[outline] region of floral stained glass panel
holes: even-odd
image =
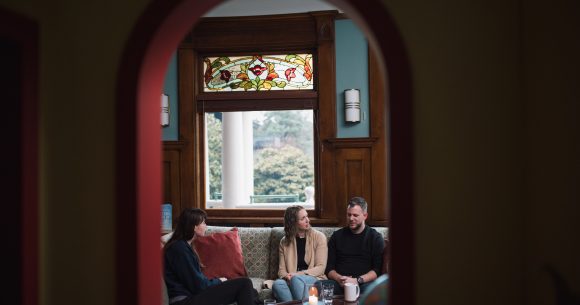
[[[204,92],[258,91],[283,90],[313,90],[314,74],[312,62],[312,54],[286,54],[282,55],[265,55],[243,56],[221,57],[204,57]]]

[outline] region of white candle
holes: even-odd
[[[309,296],[309,305],[317,305],[318,303],[318,297],[316,296],[311,296],[313,295]]]

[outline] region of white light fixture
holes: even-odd
[[[161,97],[161,126],[169,126],[169,99],[168,95],[164,94],[162,94]]]
[[[360,91],[357,89],[348,89],[344,91],[345,109],[345,122],[360,122],[361,117],[360,108]]]

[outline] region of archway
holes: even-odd
[[[118,78],[116,124],[116,171],[117,231],[116,252],[117,304],[159,305],[160,299],[161,260],[158,240],[150,236],[159,236],[159,203],[161,199],[161,136],[159,124],[150,124],[159,120],[159,95],[170,56],[182,38],[197,20],[209,10],[224,1],[218,0],[199,1],[191,0],[154,0],[142,15],[128,41],[122,58]],[[380,60],[388,69],[387,87],[389,91],[385,108],[388,125],[389,143],[391,222],[390,232],[392,265],[391,272],[391,304],[414,304],[414,242],[412,114],[411,79],[410,70],[402,40],[382,1],[374,0],[360,2],[353,0],[333,0],[329,1],[349,14],[365,32],[370,42],[380,53]]]

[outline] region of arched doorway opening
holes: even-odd
[[[161,262],[158,239],[150,237],[159,235],[159,203],[161,199],[161,134],[159,125],[150,123],[159,120],[159,95],[170,56],[182,38],[198,19],[209,10],[224,1],[218,0],[199,1],[191,0],[154,0],[142,15],[128,41],[123,54],[118,77],[116,123],[116,169],[117,231],[116,252],[117,304],[159,305],[160,299]],[[349,14],[365,32],[370,42],[380,53],[379,57],[387,77],[386,117],[389,148],[390,179],[391,225],[390,230],[392,266],[391,271],[391,304],[414,304],[414,255],[412,109],[410,70],[402,40],[382,1],[378,0],[359,2],[352,0],[335,0],[329,1]]]

